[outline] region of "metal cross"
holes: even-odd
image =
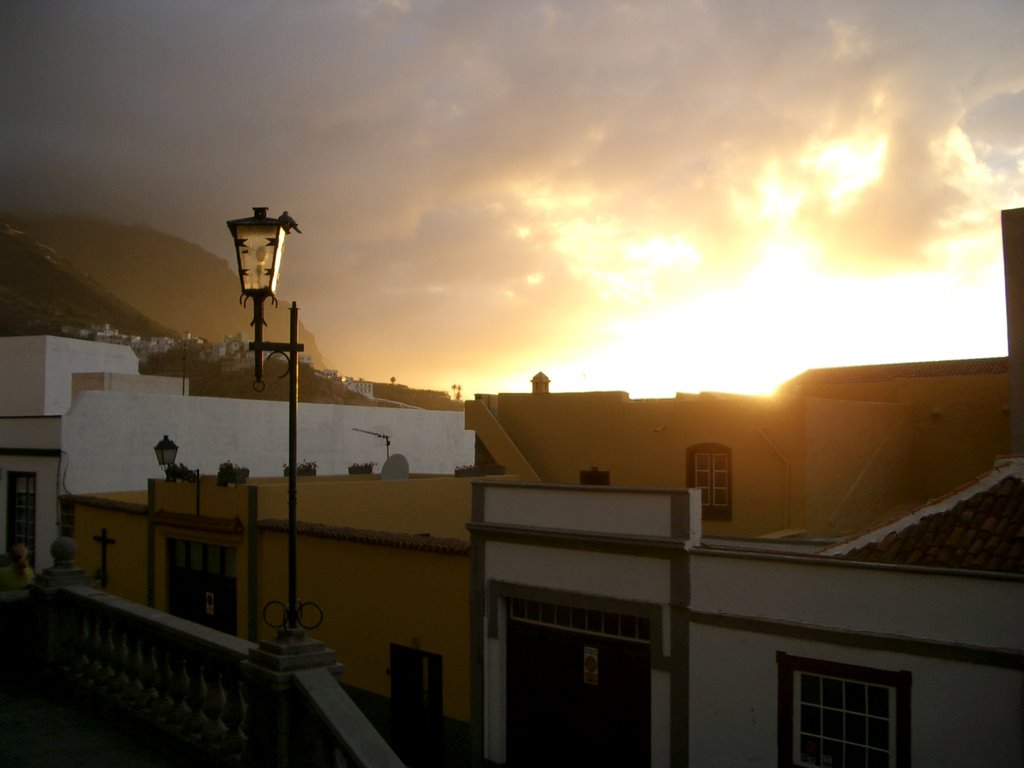
[[[100,581],[101,589],[107,587],[107,545],[116,543],[116,540],[107,536],[107,529],[102,527],[100,536],[92,536],[93,540],[101,544],[101,560]]]

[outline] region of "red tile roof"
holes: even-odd
[[[900,530],[892,530],[879,541],[868,543],[839,555],[843,559],[871,562],[1016,573],[1024,573],[1024,478],[1011,475],[956,502],[951,508],[921,517],[917,522]]]
[[[456,539],[432,536],[426,533],[419,535],[334,526],[298,521],[296,528],[299,535],[331,539],[369,545],[391,547],[443,554],[458,555],[468,555],[470,548],[469,542]],[[259,522],[259,528],[266,530],[287,532],[288,528],[287,520],[266,519]]]
[[[883,364],[843,367],[810,369],[786,382],[782,386],[864,383],[882,382],[908,378],[991,375],[1007,374],[1008,370],[1008,357],[1003,357],[988,358]]]

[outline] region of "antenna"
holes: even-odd
[[[352,430],[380,438],[385,440],[386,444],[386,458],[390,458],[390,435],[379,433],[359,428],[352,428]]]

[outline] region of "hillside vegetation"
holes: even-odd
[[[214,342],[247,329],[252,312],[240,309],[238,277],[225,261],[195,244],[156,230],[79,217],[29,218],[0,213],[0,220],[51,250],[52,254],[81,273],[82,279],[93,281],[142,315],[155,319],[162,325],[175,331],[169,335],[179,337],[186,331]],[[287,337],[287,313],[268,313],[267,338]],[[299,338],[316,366],[324,366],[314,337],[299,321]]]
[[[0,269],[5,278],[0,283],[0,336],[29,335],[76,335],[77,330],[108,325],[128,336],[183,338],[185,330],[215,343],[245,328],[249,315],[238,307],[238,278],[225,262],[196,245],[153,230],[88,219],[65,217],[33,219],[0,214]],[[144,374],[188,377],[191,395],[286,401],[288,395],[286,371],[279,360],[268,360],[265,390],[254,391],[252,365],[239,366],[237,360],[204,360],[197,354],[177,350],[145,360],[139,367]],[[443,392],[412,389],[398,384],[376,384],[374,401],[347,390],[341,381],[318,376],[312,366],[300,367],[299,400],[309,402],[395,407],[400,403],[433,410],[462,410],[462,401],[453,401]],[[300,323],[299,338],[317,366],[322,364],[314,337]],[[275,328],[274,315],[287,319],[287,313],[269,313],[267,338],[286,337],[287,327]]]
[[[62,335],[64,326],[87,328],[94,325],[109,324],[125,333],[146,336],[162,336],[175,334],[172,329],[153,320],[94,280],[85,275],[53,248],[26,233],[0,221],[0,270],[4,276],[0,286],[0,335]]]

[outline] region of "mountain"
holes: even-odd
[[[79,217],[55,216],[32,218],[0,213],[0,226],[6,225],[49,250],[52,257],[83,274],[83,279],[103,288],[141,316],[149,317],[166,328],[160,335],[181,336],[186,331],[214,342],[244,330],[250,335],[251,309],[238,306],[239,289],[237,273],[222,259],[193,243],[153,229]],[[288,312],[270,312],[265,336],[270,339],[287,339]],[[314,338],[300,321],[299,339],[317,367],[324,367]],[[129,326],[120,327],[118,319],[102,319],[123,332],[129,332]],[[46,304],[45,290],[37,302]]]
[[[238,306],[238,277],[223,260],[187,241],[149,229],[81,218],[59,217],[36,219],[0,214],[0,336],[51,334],[66,335],[64,327],[81,328],[108,325],[127,335],[182,337],[185,330],[214,342],[247,328],[252,311]],[[257,393],[252,389],[252,371],[223,362],[189,358],[177,350],[145,360],[139,372],[173,376],[188,375],[192,395],[279,400],[288,399],[287,382],[277,358],[268,361],[265,391]],[[413,389],[400,385],[377,384],[374,401],[348,390],[340,381],[317,376],[310,366],[301,365],[300,401],[393,407],[403,404],[434,410],[462,410],[463,402],[450,400],[447,393]],[[269,312],[267,339],[287,339],[287,311]],[[300,324],[299,338],[316,367],[323,367],[314,339]]]
[[[0,335],[33,335],[42,334],[61,335],[63,326],[80,328],[108,324],[127,334],[147,336],[165,336],[174,334],[170,327],[159,324],[94,280],[83,274],[52,248],[24,232],[7,224],[0,217],[0,271],[5,276],[0,285]]]

